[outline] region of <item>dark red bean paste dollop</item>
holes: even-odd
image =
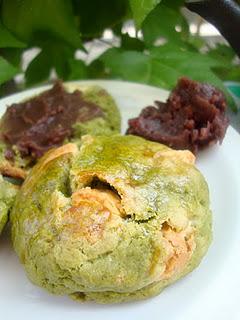
[[[10,160],[14,157],[14,153],[11,147],[15,145],[22,157],[30,156],[34,159],[41,157],[45,152],[54,147],[60,146],[65,139],[73,136],[73,125],[77,122],[84,122],[103,115],[103,112],[99,106],[91,102],[85,100],[81,91],[77,90],[71,93],[67,92],[60,81],[57,81],[52,88],[31,99],[21,103],[15,103],[8,107],[6,112],[1,121],[1,133],[0,138],[9,147],[5,153],[6,159]]]
[[[155,106],[149,106],[143,109],[138,117],[129,120],[129,127],[126,133],[140,136],[152,141],[157,141],[175,149],[188,149],[196,154],[199,150],[215,143],[219,141],[221,143],[225,135],[229,122],[226,112],[227,104],[223,93],[212,85],[200,83],[184,77],[179,80],[177,85],[170,95],[166,103],[155,101]]]

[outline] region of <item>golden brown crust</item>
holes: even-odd
[[[161,248],[157,246],[154,251],[153,256],[152,262],[149,271],[149,275],[153,277],[154,281],[166,280],[171,278],[182,272],[186,265],[190,260],[195,249],[196,244],[194,236],[194,230],[189,224],[184,230],[178,231],[174,228],[166,221],[162,225],[161,231],[159,234],[159,238],[161,238],[161,242],[164,244],[165,252],[163,253]],[[160,263],[162,260],[162,269],[159,269]]]
[[[182,271],[187,263],[190,259],[196,246],[194,238],[193,228],[189,226],[184,230],[180,232],[178,232],[169,225],[165,223],[162,230],[164,238],[168,241],[168,245],[171,250],[167,261],[166,262],[166,267],[165,271],[163,275],[163,279],[169,279],[172,275],[177,274]]]
[[[41,168],[45,167],[48,163],[56,159],[57,158],[61,157],[61,156],[66,154],[73,153],[73,154],[77,152],[78,150],[78,149],[77,145],[72,143],[68,143],[58,148],[50,150],[46,155],[44,158],[44,161],[41,162]]]
[[[28,170],[15,166],[8,161],[6,160],[5,160],[0,163],[0,174],[13,178],[25,180],[27,176],[28,172]],[[50,150],[48,153],[48,155],[41,165],[41,170],[44,167],[53,160],[65,154],[71,153],[75,153],[79,150],[78,149],[76,145],[72,143],[68,143],[70,144],[66,144],[59,148]]]
[[[154,159],[157,159],[163,157],[167,157],[172,159],[173,160],[180,160],[182,161],[193,165],[195,162],[196,157],[194,155],[191,151],[187,150],[169,150],[165,151],[160,151],[156,153],[155,152]]]
[[[62,146],[56,149],[53,149],[47,152],[36,165],[32,168],[31,172],[35,174],[33,174],[28,176],[22,188],[23,192],[27,191],[27,190],[33,186],[41,175],[42,171],[47,169],[48,166],[51,165],[52,161],[65,155],[70,155],[77,152],[78,151],[78,147],[74,144],[73,143],[69,143]]]
[[[114,216],[117,217],[121,216],[120,209],[121,206],[120,201],[117,197],[112,191],[106,190],[98,190],[87,187],[83,189],[79,190],[72,195],[72,204],[71,208],[67,210],[62,218],[62,222],[72,235],[74,234],[78,237],[83,237],[87,239],[87,241],[93,244],[97,241],[102,237],[107,225],[111,225],[115,220]]]
[[[12,177],[13,178],[20,179],[24,180],[25,179],[27,175],[27,171],[23,169],[14,166],[8,161],[4,161],[0,163],[0,173],[4,176]]]

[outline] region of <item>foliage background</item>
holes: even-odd
[[[234,109],[234,104],[224,85],[222,80],[240,80],[240,66],[236,62],[235,54],[229,46],[220,44],[210,49],[201,37],[191,35],[188,24],[180,8],[184,5],[184,0],[55,0],[0,0],[0,76],[1,94],[5,94],[9,80],[13,85],[14,77],[20,73],[24,73],[24,83],[20,86],[27,87],[49,81],[53,69],[59,78],[66,80],[101,78],[114,78],[145,83],[169,89],[173,87],[179,77],[185,75],[193,79],[214,84],[225,92],[230,106]],[[113,46],[90,63],[76,58],[76,50],[81,50],[87,55],[86,44],[95,39],[102,41],[103,31],[110,28],[119,41],[117,46]],[[29,64],[24,71],[22,57],[25,51],[34,47],[38,47],[40,51]],[[123,26],[125,22],[133,18],[137,31],[134,38],[123,32]]]

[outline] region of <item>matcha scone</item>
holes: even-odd
[[[83,301],[93,300],[99,303],[112,303],[143,299],[159,294],[165,287],[193,270],[198,265],[208,249],[212,237],[208,185],[194,165],[195,158],[190,151],[175,151],[163,145],[145,140],[139,137],[114,135],[110,136],[93,136],[87,135],[82,138],[81,146],[70,143],[47,153],[31,171],[17,196],[11,215],[13,244],[30,280],[35,284],[46,289],[52,293],[60,295],[69,295],[76,300]]]
[[[18,191],[18,187],[5,180],[2,176],[1,174],[0,177],[0,235],[4,227],[8,220],[8,215],[11,208],[13,204],[15,198]]]
[[[52,88],[23,102],[13,104],[8,107],[0,122],[0,173],[12,177],[24,179],[28,169],[32,167],[39,158],[50,149],[71,141],[79,140],[83,134],[110,134],[119,132],[120,128],[120,113],[113,99],[103,88],[96,86],[81,87],[77,84],[63,84],[57,81]]]

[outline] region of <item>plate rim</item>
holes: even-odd
[[[83,80],[78,80],[62,81],[63,84],[71,85],[72,84],[85,84],[83,83],[90,84],[90,85],[99,82],[107,84],[112,83],[119,84],[134,85],[151,88],[157,89],[168,94],[170,93],[170,90],[156,86],[132,81],[128,81],[115,79],[81,79]],[[3,97],[1,97],[0,102],[2,102],[6,99],[12,98],[13,96],[17,97],[27,93],[31,94],[31,92],[38,91],[50,88],[54,83],[54,82],[51,83],[39,85],[29,88],[13,93],[11,93]]]

